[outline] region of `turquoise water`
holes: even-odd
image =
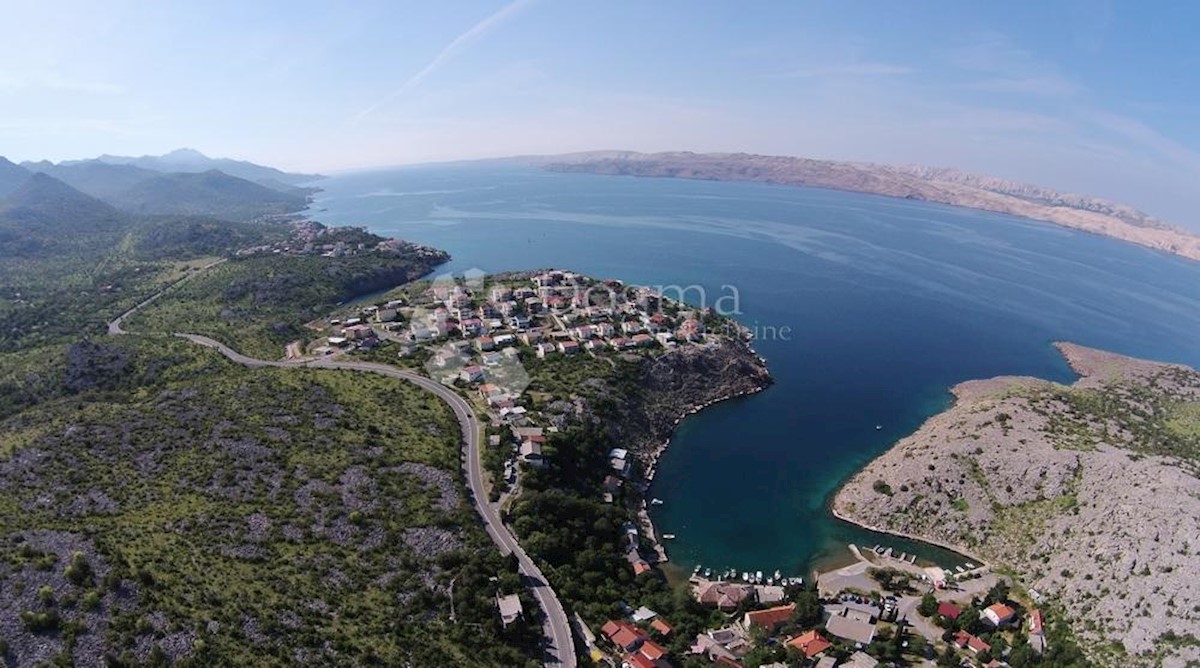
[[[854,542],[888,544],[912,553],[912,544],[871,535],[832,519],[825,510],[829,495],[848,475],[950,402],[947,387],[965,379],[1022,373],[1067,382],[1072,374],[1050,344],[1064,339],[1139,356],[1200,365],[1200,264],[1041,223],[939,205],[830,191],[748,184],[547,173],[525,167],[477,164],[411,168],[341,176],[326,181],[314,207],[317,218],[331,224],[353,224],[446,249],[455,257],[445,271],[497,271],[556,266],[643,284],[704,286],[711,302],[736,288],[742,322],[769,335],[756,342],[778,383],[762,394],[711,408],[683,423],[660,465],[652,494],[666,501],[653,512],[661,531],[678,535],[668,548],[676,563],[795,573]],[[930,547],[920,554],[945,560],[947,556]]]

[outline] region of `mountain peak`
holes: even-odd
[[[195,149],[189,148],[179,148],[161,156],[164,160],[177,161],[206,161],[210,160],[206,155]]]

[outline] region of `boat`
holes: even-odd
[[[966,562],[965,565],[967,568],[972,569],[976,568],[976,565],[970,562]]]
[[[742,572],[741,577],[742,580],[748,582],[750,581],[750,576],[748,572]]]
[[[652,498],[651,501],[651,505],[661,505],[664,503],[662,499],[656,498]]]
[[[675,534],[671,533],[666,533],[661,536],[665,539],[670,540],[675,539]]]
[[[781,571],[777,569],[774,573],[773,575],[773,579],[776,580],[780,580],[781,578]]]
[[[762,581],[763,577],[762,571],[757,571],[755,574],[755,579],[756,583]]]
[[[875,427],[875,428],[877,431],[882,429],[882,425],[877,424]]]
[[[696,565],[693,571],[693,575],[697,575],[701,569],[701,565]]]
[[[706,578],[710,578],[711,576],[711,569],[707,568],[706,568],[704,572]]]

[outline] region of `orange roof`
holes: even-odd
[[[655,662],[641,654],[631,654],[624,658],[624,663],[628,665],[632,668],[656,668]]]
[[[640,649],[641,654],[650,659],[656,661],[667,654],[667,650],[653,641],[650,640],[645,641]]]
[[[987,608],[987,610],[993,612],[997,618],[1003,621],[1016,615],[1015,610],[1002,603],[995,603]]]
[[[650,623],[650,627],[664,636],[668,635],[672,632],[673,628],[670,624],[660,618],[656,618]]]
[[[1043,633],[1043,629],[1044,623],[1042,613],[1038,610],[1033,610],[1030,616],[1030,633],[1032,634],[1039,635]]]
[[[622,626],[611,638],[612,642],[618,646],[627,650],[633,650],[643,638],[640,632],[633,628],[628,626]]]
[[[772,630],[776,627],[788,621],[795,609],[795,604],[789,604],[784,606],[780,606],[763,610],[754,611],[747,613],[748,626],[760,626]]]
[[[831,647],[832,643],[815,630],[810,630],[798,636],[787,642],[787,645],[794,647],[804,653],[807,658],[811,658]]]
[[[602,634],[610,638],[618,632],[622,627],[621,623],[614,620],[610,620],[603,625],[601,629]]]
[[[635,575],[639,575],[646,572],[650,571],[651,569],[650,565],[644,561],[638,561],[633,563],[633,568]]]

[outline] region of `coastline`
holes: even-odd
[[[646,536],[658,558],[655,564],[664,564],[669,562],[669,556],[649,513],[651,491],[659,460],[669,447],[679,425],[689,417],[697,414],[708,408],[721,403],[758,394],[770,387],[773,383],[766,360],[753,347],[748,339],[740,338],[736,341],[753,355],[768,372],[768,381],[750,390],[743,390],[729,393],[705,402],[691,405],[672,421],[672,426],[666,438],[646,455],[638,516],[646,532]],[[748,331],[739,324],[743,336],[749,336]]]

